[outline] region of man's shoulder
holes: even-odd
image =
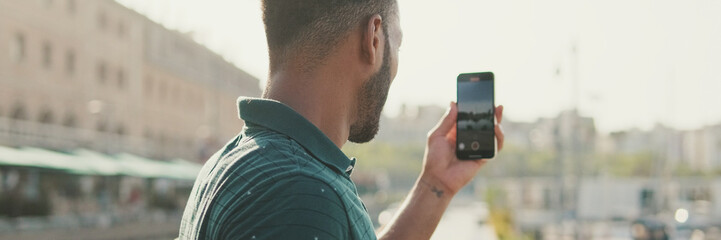
[[[253,132],[253,134],[242,137],[236,145],[218,157],[218,161],[228,165],[231,174],[246,174],[261,173],[267,175],[285,174],[306,175],[317,175],[318,171],[330,170],[307,152],[299,143],[285,135],[272,131],[265,131]]]
[[[342,199],[323,181],[304,175],[293,175],[276,181],[268,185],[249,188],[235,194],[231,190],[219,195],[221,199],[212,211],[211,216],[208,220],[208,237],[220,239],[225,239],[231,236],[246,239],[296,239],[349,239],[348,235],[351,228],[348,215]]]
[[[298,236],[284,235],[290,233],[302,235],[311,239],[315,237],[323,237],[327,239],[347,239],[348,219],[343,196],[339,191],[341,186],[333,176],[332,170],[309,156],[301,146],[280,134],[263,133],[259,135],[255,135],[238,142],[231,150],[219,157],[220,161],[229,164],[228,168],[220,179],[220,185],[214,197],[215,203],[208,221],[208,229],[210,236],[245,236],[249,238],[256,236],[260,239],[285,239]]]
[[[242,137],[230,150],[218,156],[217,162],[225,169],[218,174],[220,186],[218,186],[220,191],[237,189],[242,190],[280,188],[299,183],[336,190],[345,184],[344,179],[332,169],[323,164],[312,156],[299,144],[285,135],[270,131],[265,131]]]

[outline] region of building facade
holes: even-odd
[[[36,0],[26,1],[0,0],[0,146],[30,146],[61,150],[83,148],[112,153],[127,152],[160,159],[181,158],[201,162],[222,144],[241,130],[242,122],[238,119],[235,104],[237,96],[260,96],[259,81],[193,40],[185,34],[170,30],[111,0]]]

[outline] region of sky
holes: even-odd
[[[507,119],[530,122],[542,117],[554,117],[561,111],[577,107],[582,115],[594,117],[601,133],[633,128],[648,129],[659,123],[683,129],[692,129],[721,122],[721,23],[721,0],[614,0],[596,1],[550,0],[545,1],[523,0],[492,1],[488,0],[398,0],[404,39],[400,54],[399,72],[391,88],[384,113],[391,117],[397,115],[402,104],[447,106],[456,94],[456,76],[462,72],[493,71],[496,77],[496,102],[505,106],[504,114]],[[260,80],[264,87],[268,70],[267,49],[259,0],[117,0],[123,4],[174,30],[192,33],[193,38]]]
[[[477,113],[492,111],[492,106],[493,94],[491,81],[483,80],[485,81],[475,81],[477,82],[470,81],[458,83],[459,87],[457,94],[459,112],[467,112],[471,111]]]

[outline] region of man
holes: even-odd
[[[399,24],[398,8],[395,0],[263,0],[263,8],[270,59],[270,75],[263,99],[239,98],[239,114],[246,124],[242,132],[209,160],[200,173],[184,213],[180,231],[180,239],[429,239],[454,194],[470,181],[486,160],[460,161],[455,157],[455,125],[457,111],[455,103],[451,103],[445,116],[429,134],[423,170],[395,219],[376,237],[372,223],[349,177],[356,159],[348,159],[340,149],[347,141],[361,143],[371,141],[378,130],[379,118],[392,80],[396,75],[402,35]],[[503,133],[496,127],[499,149],[503,144]],[[500,124],[502,116],[502,107],[497,107],[495,116]]]

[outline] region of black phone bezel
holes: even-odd
[[[456,152],[456,157],[460,160],[468,160],[489,159],[494,157],[496,153],[496,144],[494,144],[494,149],[490,150],[478,150],[480,151],[465,150],[463,151],[459,150],[457,142],[458,138],[458,120],[456,120],[456,143],[454,147]],[[458,83],[471,81],[471,78],[478,77],[480,81],[491,81],[493,87],[492,106],[495,106],[495,87],[494,74],[491,72],[477,72],[475,73],[462,73],[458,75],[457,80],[457,92],[456,101],[458,101]],[[493,126],[494,130],[493,133],[494,142],[496,141],[495,126],[495,109],[491,109],[494,116]]]

